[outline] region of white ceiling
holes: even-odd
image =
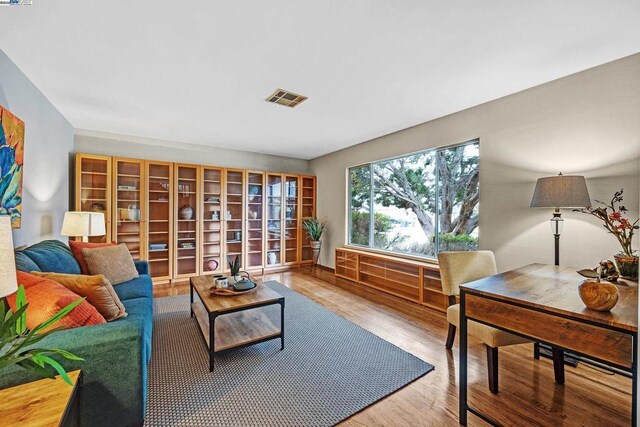
[[[640,51],[640,1],[636,0],[456,0],[320,0],[270,1],[34,0],[32,6],[0,7],[0,46],[76,128],[253,151],[309,159],[377,137]],[[263,102],[278,87],[310,97],[296,109]]]

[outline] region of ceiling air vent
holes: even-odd
[[[277,89],[265,100],[268,102],[274,103],[293,108],[305,101],[307,97],[300,95],[281,89]]]

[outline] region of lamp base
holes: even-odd
[[[539,355],[548,359],[552,359],[552,351],[551,347],[545,344],[539,343]],[[565,352],[564,357],[564,364],[573,367],[577,367],[579,361],[570,353]]]

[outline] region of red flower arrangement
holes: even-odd
[[[640,228],[639,219],[632,222],[624,216],[628,213],[628,209],[622,204],[623,200],[623,188],[615,193],[609,205],[603,202],[597,201],[601,206],[595,208],[589,207],[578,211],[590,214],[602,220],[604,228],[616,237],[622,248],[621,255],[628,257],[637,257],[637,252],[632,249],[632,240],[636,230]]]

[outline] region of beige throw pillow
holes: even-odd
[[[112,285],[117,285],[139,277],[133,260],[126,245],[121,244],[116,246],[110,246],[94,248],[86,248],[82,249],[82,253],[88,266],[90,273],[93,275],[103,274]]]
[[[87,302],[96,308],[106,321],[111,321],[127,316],[125,308],[109,281],[102,275],[97,275],[93,276],[55,273],[41,272],[35,271],[30,274],[40,277],[43,277],[59,283],[80,296],[85,297]]]

